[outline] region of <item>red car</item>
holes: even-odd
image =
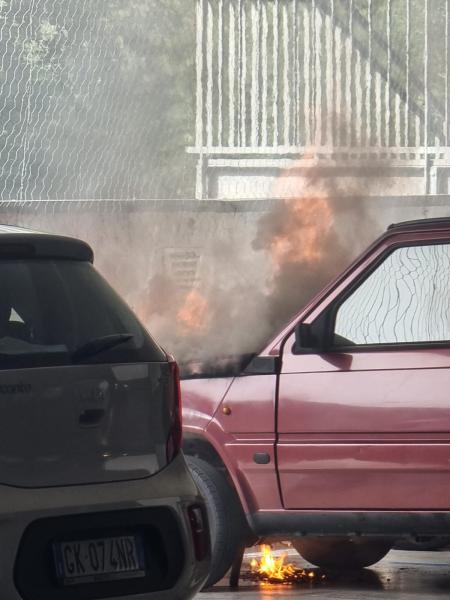
[[[412,538],[422,540],[450,535],[450,217],[401,223],[391,226],[354,264],[316,296],[239,375],[187,379],[182,382],[185,448],[194,476],[208,502],[212,529],[213,561],[209,585],[224,576],[240,545],[250,544],[257,539],[291,539],[301,556],[321,567],[364,567],[379,561],[394,544]]]

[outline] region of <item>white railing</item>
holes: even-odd
[[[433,14],[430,0],[424,0],[420,9],[410,0],[367,0],[363,3],[356,0],[196,0],[197,30],[197,110],[195,147],[188,150],[199,155],[197,195],[205,197],[205,170],[210,156],[274,156],[303,154],[381,156],[388,150],[401,159],[425,161],[425,190],[429,192],[430,176],[428,166],[435,155],[445,160],[449,143],[449,0],[433,0]],[[441,38],[439,45],[430,41],[430,31]]]

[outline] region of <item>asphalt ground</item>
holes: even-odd
[[[195,600],[256,600],[307,598],[325,600],[371,600],[375,599],[416,600],[426,600],[442,597],[450,598],[450,550],[436,552],[414,552],[392,551],[375,566],[352,574],[325,574],[313,568],[292,551],[286,560],[300,567],[304,567],[316,575],[311,582],[303,583],[292,586],[261,584],[255,584],[245,579],[241,580],[239,588],[232,590],[228,587],[226,578],[215,586],[199,594]],[[251,556],[245,558],[241,573],[246,574]]]

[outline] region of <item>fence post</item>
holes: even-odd
[[[426,195],[430,193],[430,171],[431,167],[429,153],[429,73],[429,21],[428,17],[429,9],[429,0],[425,0],[424,9],[424,18],[425,22],[424,29],[425,33],[424,46],[424,124],[424,149],[425,157],[424,192]]]

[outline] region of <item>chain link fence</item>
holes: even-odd
[[[177,20],[177,1],[131,0],[125,3],[115,0],[0,0],[0,200],[174,198],[192,196],[192,167],[184,150],[193,118],[191,113],[193,102],[189,94],[193,73],[194,40],[193,11]],[[170,29],[178,28],[178,38]],[[176,60],[176,52],[183,54]]]

